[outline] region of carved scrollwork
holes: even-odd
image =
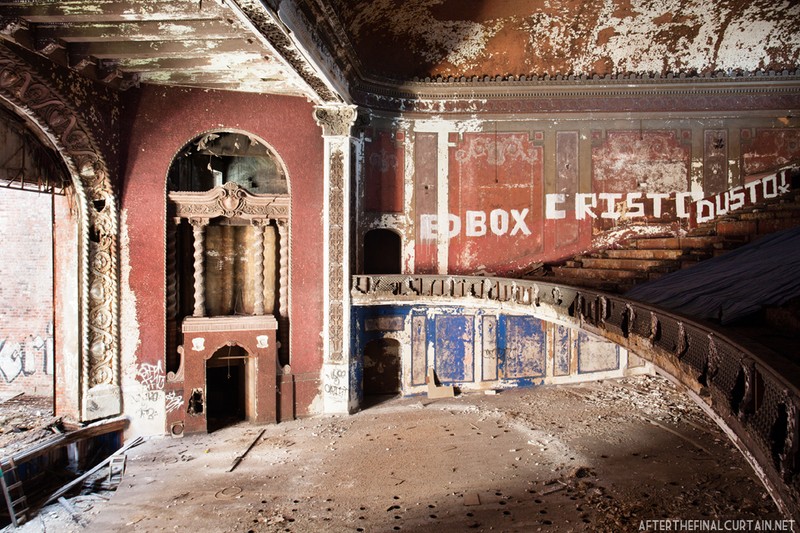
[[[269,196],[253,195],[233,181],[205,192],[169,192],[169,199],[175,204],[177,216],[183,218],[202,218],[209,219],[218,217],[239,218],[250,220],[266,218],[280,220],[285,220],[289,217],[290,200],[288,196]]]
[[[323,128],[323,136],[349,136],[351,128],[357,117],[357,110],[355,106],[339,105],[341,106],[324,106],[316,107],[314,111],[314,117],[318,125]]]
[[[81,295],[81,399],[84,418],[96,418],[119,413],[121,408],[119,404],[118,289],[118,225],[116,199],[104,158],[83,118],[61,94],[54,89],[29,65],[19,60],[13,53],[0,45],[0,97],[38,126],[62,157],[74,184],[80,212],[80,246],[83,259],[79,265],[82,290]],[[89,390],[99,385],[113,385],[114,392],[106,396],[101,405],[89,398]],[[16,22],[5,18],[2,24],[5,33],[14,30]]]

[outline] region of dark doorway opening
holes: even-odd
[[[237,345],[220,349],[208,360],[206,368],[206,405],[207,427],[208,432],[212,432],[227,426],[237,423],[246,419],[246,382],[248,353]]]
[[[364,239],[364,274],[400,274],[402,265],[401,254],[401,239],[399,234],[387,229],[376,229],[366,232]]]
[[[364,355],[364,362],[363,385],[366,405],[373,405],[397,396],[402,391],[401,370],[401,353],[399,341],[392,339],[378,339],[370,342],[365,346]]]

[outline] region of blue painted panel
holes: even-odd
[[[515,379],[545,376],[546,360],[546,339],[545,322],[537,318],[525,316],[506,316],[501,318],[501,323],[505,322],[502,334],[502,359],[501,366],[503,376],[508,379]]]
[[[434,318],[435,358],[435,369],[437,376],[442,383],[474,382],[474,352],[473,315],[439,315]]]
[[[555,331],[554,348],[555,362],[554,375],[561,376],[569,375],[570,367],[570,328],[560,325],[555,325]]]
[[[577,349],[578,353],[578,373],[587,373],[614,370],[619,369],[619,346],[596,336],[581,331],[578,335]]]

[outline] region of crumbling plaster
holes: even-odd
[[[641,0],[596,0],[588,3],[575,0],[552,0],[540,4],[522,0],[494,3],[476,1],[467,3],[455,0],[379,0],[350,2],[339,11],[366,71],[396,79],[408,79],[414,77],[508,75],[618,75],[632,73],[650,73],[662,75],[672,72],[703,73],[714,71],[782,70],[796,65],[800,54],[800,5],[791,2],[741,1],[720,3],[668,0],[645,2]]]

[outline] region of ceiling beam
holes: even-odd
[[[228,39],[238,37],[242,34],[234,23],[220,20],[204,20],[185,20],[177,22],[170,20],[155,20],[135,22],[97,23],[35,24],[35,30],[37,39],[59,39],[66,42],[107,42],[133,40],[140,41],[159,41],[193,39]]]
[[[0,1],[0,12],[5,17],[21,17],[33,23],[94,22],[124,22],[154,20],[182,20],[213,19],[221,18],[225,13],[225,9],[213,0],[151,0],[131,2],[108,0],[86,0],[47,3],[37,2],[16,2]]]

